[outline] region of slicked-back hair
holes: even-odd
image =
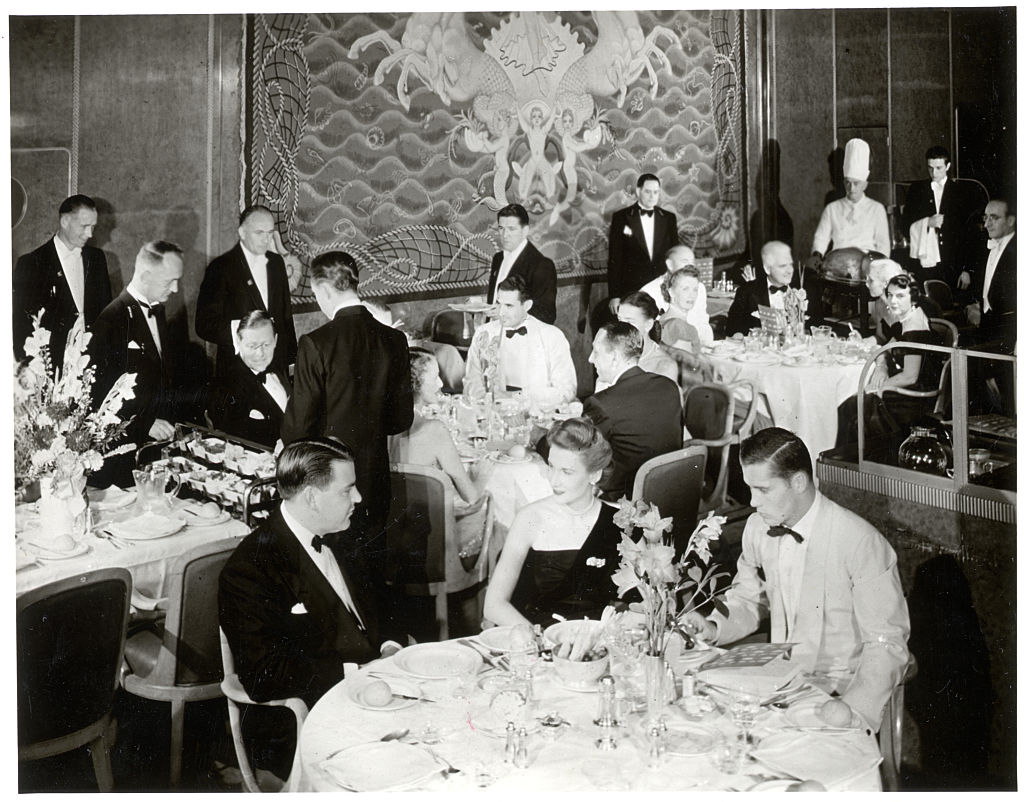
[[[588,472],[603,471],[612,460],[612,448],[600,431],[588,418],[580,417],[555,422],[549,432],[547,440],[549,446],[556,446],[579,455]]]
[[[943,159],[948,166],[951,162],[951,155],[949,151],[945,146],[940,145],[936,145],[928,148],[925,155],[926,160],[939,159]]]
[[[246,313],[239,321],[237,329],[237,334],[239,339],[244,331],[264,325],[269,325],[274,333],[277,334],[277,330],[272,317],[265,311],[257,309]]]
[[[643,187],[648,181],[655,181],[660,185],[660,179],[654,173],[642,173],[637,180],[636,187],[639,189]]]
[[[496,291],[513,291],[518,293],[521,304],[533,299],[525,279],[520,274],[512,274],[497,285]]]
[[[598,330],[605,334],[605,347],[617,352],[627,359],[632,360],[639,360],[644,348],[644,336],[636,327],[631,324],[615,320],[605,324]]]
[[[86,208],[92,211],[97,211],[96,205],[92,198],[82,194],[75,194],[65,199],[60,205],[58,211],[58,215],[73,214],[82,208]]]
[[[350,291],[357,291],[359,269],[353,257],[344,251],[329,251],[315,257],[309,267],[308,276],[311,283],[319,281],[326,282],[340,292]]]
[[[496,219],[500,221],[503,218],[513,217],[518,219],[521,225],[525,227],[529,225],[529,215],[526,209],[521,204],[515,203],[507,205],[498,211]]]
[[[309,486],[321,489],[327,486],[332,478],[333,462],[353,462],[353,454],[347,446],[335,438],[329,438],[308,438],[295,441],[284,447],[277,459],[276,468],[277,485],[282,498],[290,499]]]
[[[770,427],[755,433],[741,442],[739,455],[741,464],[747,465],[766,464],[771,468],[774,475],[788,480],[797,473],[805,473],[813,481],[813,467],[810,455],[806,446],[800,438],[791,431],[777,427]]]
[[[1009,217],[1011,216],[1016,217],[1015,204],[1015,199],[1010,197],[994,197],[989,200],[989,204],[996,202],[1004,204],[1006,211],[1006,216]]]
[[[137,255],[135,264],[136,269],[143,268],[147,270],[163,265],[164,257],[170,252],[183,258],[184,254],[181,248],[173,243],[160,240],[145,243]]]
[[[256,213],[260,212],[268,214],[273,220],[273,212],[265,206],[256,204],[245,208],[241,213],[239,219],[239,226],[243,225],[249,217]]]
[[[647,292],[641,291],[637,291],[628,295],[620,301],[620,306],[631,306],[639,310],[647,320],[653,321],[653,325],[650,331],[650,336],[653,341],[660,342],[661,328],[658,319],[660,312],[656,302]]]

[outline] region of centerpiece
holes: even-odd
[[[476,335],[479,339],[480,379],[479,384],[469,377],[467,393],[475,400],[493,399],[494,395],[503,391],[505,386],[502,373],[500,357],[501,329],[494,336],[484,328]]]
[[[808,301],[806,290],[804,286],[804,267],[801,263],[798,267],[800,287],[784,294],[785,330],[784,334],[787,339],[792,341],[804,334],[807,317]]]
[[[27,360],[17,368],[14,383],[14,443],[15,475],[21,488],[34,481],[39,483],[39,540],[51,542],[65,536],[80,537],[87,528],[88,511],[85,485],[88,475],[102,467],[105,458],[133,450],[133,443],[116,444],[122,437],[129,422],[117,417],[124,401],[134,397],[135,374],[125,374],[119,377],[96,411],[91,409],[90,402],[95,370],[86,351],[90,337],[80,316],[68,334],[63,366],[52,366],[50,354],[50,332],[41,326],[41,313],[33,319],[33,330],[24,345]]]
[[[632,502],[623,497],[613,520],[623,533],[618,549],[620,556],[619,568],[612,576],[621,599],[632,591],[638,592],[641,600],[630,605],[631,610],[643,616],[647,637],[644,665],[649,719],[658,721],[666,701],[667,689],[665,655],[670,636],[676,632],[693,646],[690,636],[681,627],[682,617],[687,613],[709,603],[726,616],[729,612],[719,597],[728,584],[721,581],[728,575],[711,564],[710,543],[720,537],[725,518],[711,513],[699,522],[678,559],[672,539],[672,518],[662,518],[657,507],[642,500]],[[633,539],[634,529],[642,529],[642,537]]]

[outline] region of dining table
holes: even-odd
[[[146,512],[139,507],[135,489],[114,489],[101,490],[89,489],[92,526],[75,539],[74,547],[63,554],[46,548],[47,540],[36,537],[39,518],[35,503],[17,504],[15,508],[16,591],[19,595],[54,581],[109,567],[125,567],[131,572],[133,583],[133,605],[145,610],[164,597],[169,583],[169,570],[176,557],[201,544],[214,541],[236,542],[249,533],[249,527],[222,510],[216,517],[202,518],[182,510],[188,502],[174,498],[161,513]],[[162,519],[169,523],[155,526]]]
[[[754,382],[759,392],[759,410],[777,426],[791,431],[798,435],[808,448],[812,461],[823,451],[834,448],[838,429],[838,407],[847,398],[856,394],[862,369],[871,350],[873,341],[849,344],[838,339],[828,345],[833,349],[823,358],[815,358],[808,349],[803,351],[758,347],[751,349],[745,340],[731,338],[717,342],[704,352],[720,381],[727,383],[745,380]]]
[[[363,667],[347,664],[345,678],[314,704],[301,730],[289,791],[370,791],[403,790],[466,792],[583,791],[710,791],[783,790],[797,781],[817,781],[826,790],[880,791],[880,753],[876,737],[855,720],[849,727],[827,727],[815,714],[828,695],[813,688],[785,711],[754,703],[743,734],[722,695],[695,718],[696,708],[677,697],[666,705],[658,738],[663,748],[654,750],[644,710],[618,705],[609,726],[599,726],[598,684],[567,685],[552,663],[539,658],[525,675],[513,676],[501,661],[502,649],[493,649],[495,629],[468,640],[416,644]],[[523,688],[526,675],[529,702],[514,709],[507,705],[509,689]],[[396,695],[382,707],[369,688],[382,679]],[[522,728],[521,752],[508,752],[508,720],[514,718],[513,729]],[[694,692],[707,700],[709,689],[697,681]]]

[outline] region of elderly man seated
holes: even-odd
[[[728,644],[752,634],[767,615],[771,621],[771,642],[793,643],[792,658],[820,684],[840,697],[822,713],[828,723],[839,727],[848,724],[855,710],[872,730],[878,731],[884,706],[908,664],[909,619],[893,549],[872,525],[815,490],[811,458],[804,443],[790,431],[770,427],[751,436],[739,446],[742,471],[756,511],[746,522],[735,579],[723,598],[729,615],[714,612],[706,618],[695,611],[684,616],[684,626],[710,643]]]
[[[467,395],[480,396],[489,391],[499,393],[522,391],[532,404],[553,406],[575,398],[577,387],[576,373],[567,339],[560,329],[529,315],[532,303],[525,280],[514,273],[497,285],[498,318],[481,326],[476,332],[469,349],[464,386]]]
[[[758,311],[759,306],[769,306],[775,309],[785,309],[785,300],[790,292],[801,289],[805,291],[807,302],[806,314],[810,325],[821,325],[824,321],[821,299],[821,288],[812,271],[804,271],[802,278],[795,275],[792,253],[788,245],[779,241],[769,241],[761,248],[761,259],[765,274],[740,286],[730,307],[726,331],[729,336],[739,333],[745,334],[752,328],[759,328],[761,324]]]

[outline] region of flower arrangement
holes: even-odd
[[[55,370],[50,357],[50,332],[41,326],[41,313],[34,318],[32,333],[25,343],[27,361],[17,369],[14,385],[14,433],[15,475],[23,482],[44,477],[50,478],[47,490],[57,497],[70,498],[84,489],[84,477],[102,467],[105,457],[128,452],[134,449],[132,442],[110,448],[124,433],[128,423],[117,416],[123,402],[134,397],[135,374],[125,374],[119,377],[96,411],[89,409],[94,373],[86,348],[91,337],[79,317],[69,333],[62,367]]]
[[[496,389],[504,387],[504,383],[500,376],[501,372],[500,359],[500,344],[502,334],[500,328],[498,333],[492,336],[487,330],[481,330],[477,336],[480,338],[480,358],[482,387],[473,387],[474,395],[486,396],[487,393],[493,393]]]
[[[719,583],[727,574],[709,565],[711,556],[709,543],[719,538],[725,518],[711,513],[698,524],[679,560],[675,561],[675,548],[671,539],[672,518],[661,518],[657,506],[642,501],[632,502],[623,498],[613,521],[624,533],[617,549],[621,557],[619,567],[612,578],[621,598],[634,588],[639,591],[642,600],[629,607],[644,616],[649,638],[649,654],[663,657],[669,636],[674,631],[681,631],[679,624],[682,616],[709,599],[722,614],[727,615],[727,609],[718,597],[726,588]],[[642,529],[642,537],[634,541],[632,536],[634,529]]]
[[[804,288],[804,267],[801,263],[799,270],[800,288],[791,291],[784,294],[784,308],[786,320],[786,331],[791,334],[803,333],[805,329],[806,317],[808,306],[807,292]]]

